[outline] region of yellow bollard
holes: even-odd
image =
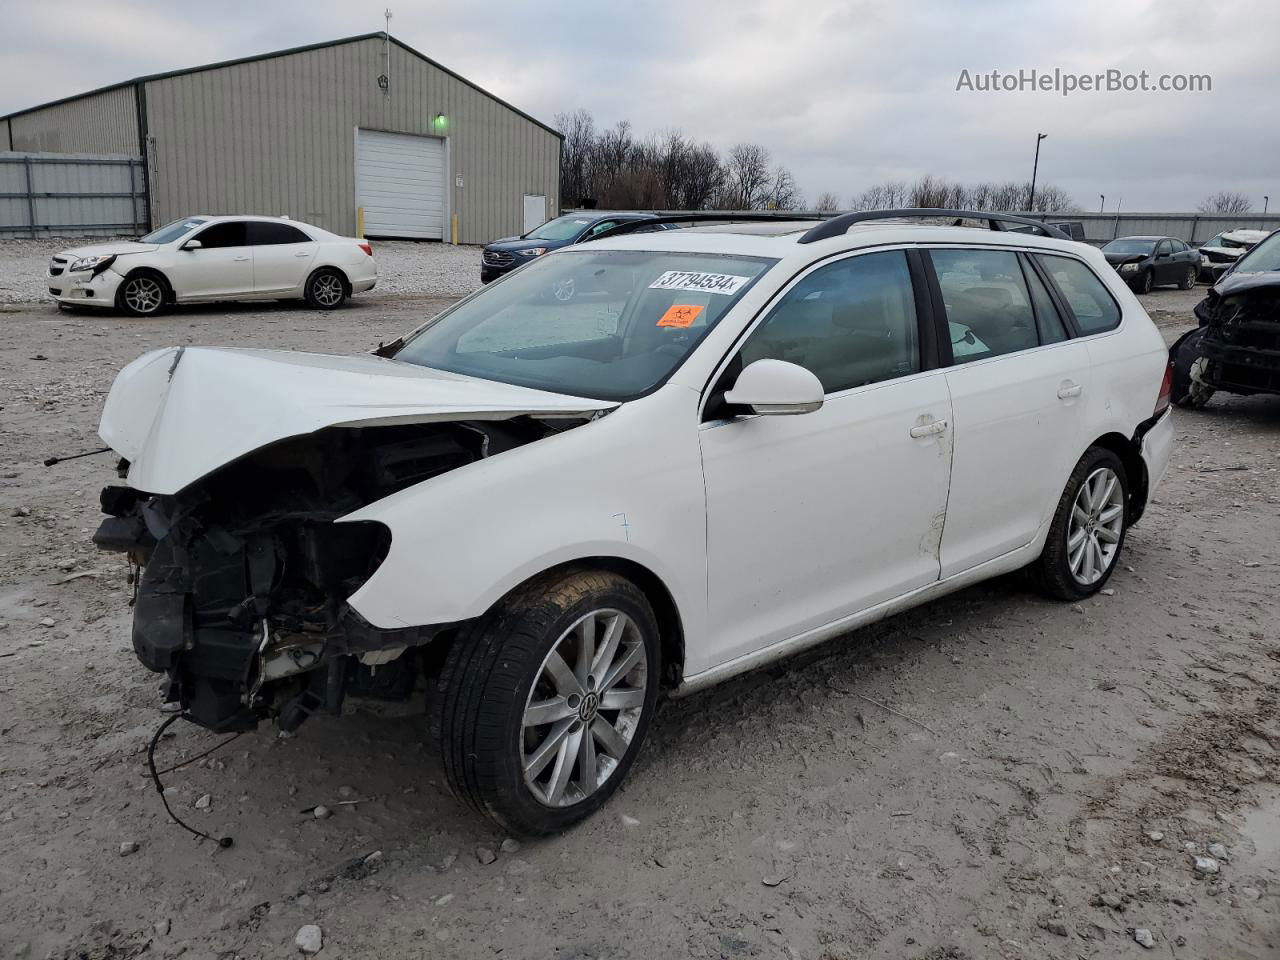
[[[453,245],[458,245],[458,217],[456,213],[451,216],[451,241]]]
[[[361,207],[357,207],[356,216],[356,234],[357,238],[364,239],[364,213],[362,205]]]

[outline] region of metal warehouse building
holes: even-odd
[[[0,170],[6,176],[0,197],[15,210],[25,206],[35,234],[37,223],[57,227],[48,214],[75,199],[124,202],[140,212],[133,219],[154,225],[194,213],[288,215],[342,234],[412,238],[478,243],[523,231],[557,213],[561,135],[549,127],[385,33],[370,34],[141,78],[0,117]],[[121,193],[54,184],[52,165],[96,162],[131,173]],[[26,197],[14,179],[25,172]]]

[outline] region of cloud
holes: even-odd
[[[1190,209],[1207,193],[1228,188],[1259,197],[1271,191],[1280,138],[1272,105],[1280,71],[1272,50],[1280,29],[1280,5],[1225,3],[1211,9],[1192,2],[1080,2],[1052,5],[999,0],[897,3],[820,0],[745,0],[718,4],[662,1],[625,6],[580,0],[507,6],[495,17],[493,7],[460,0],[435,0],[395,10],[391,31],[406,42],[542,119],[584,106],[602,126],[626,118],[640,134],[674,128],[723,148],[744,140],[763,142],[793,172],[809,197],[828,190],[846,198],[875,182],[929,173],[963,181],[1028,178],[1037,131],[1050,134],[1042,146],[1040,177],[1069,191],[1083,208],[1094,209],[1100,192],[1129,209]],[[30,4],[7,11],[6,52],[0,60],[0,112],[145,74],[380,29],[382,7],[341,0],[267,4],[225,0],[214,19],[194,4],[66,0],[55,21]],[[1210,74],[1214,87],[1207,93],[956,92],[959,73],[1039,71]]]

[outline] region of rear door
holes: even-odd
[[[292,292],[299,291],[316,257],[320,244],[294,225],[270,221],[249,221],[247,229],[253,257],[254,291],[258,293]]]
[[[941,549],[941,575],[944,579],[1029,544],[1055,508],[1069,474],[1081,452],[1085,392],[1089,389],[1090,359],[1086,346],[1071,339],[1054,296],[1033,263],[1014,251],[966,247],[930,250],[936,292],[947,318],[950,354],[947,378],[954,415],[954,447],[950,492]]]
[[[247,238],[246,221],[219,221],[194,234],[189,240],[199,241],[199,248],[191,249],[184,245],[177,252],[169,275],[177,300],[231,297],[250,294],[253,289],[253,268],[252,251]]]

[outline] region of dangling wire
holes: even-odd
[[[196,836],[216,842],[220,848],[230,848],[233,844],[233,839],[229,837],[216,838],[187,824],[176,815],[170,806],[158,773],[155,761],[155,749],[164,732],[170,725],[183,716],[182,714],[173,714],[164,720],[152,738],[147,753],[147,760],[151,778],[161,798],[164,808],[174,822],[181,827]]]

